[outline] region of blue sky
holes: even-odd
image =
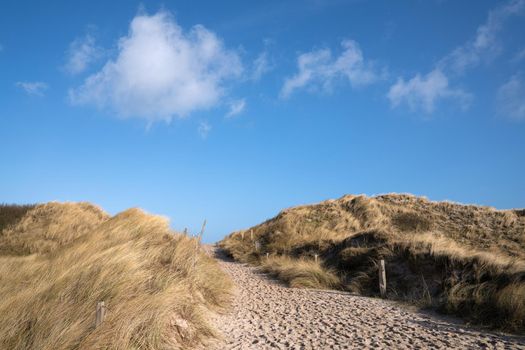
[[[207,241],[214,241],[234,230],[250,226],[275,215],[282,208],[357,193],[408,192],[434,199],[495,206],[499,208],[524,207],[525,188],[525,0],[501,1],[408,1],[394,4],[390,1],[309,1],[238,1],[88,1],[1,1],[0,6],[0,197],[2,202],[91,201],[114,213],[135,206],[170,217],[174,228],[197,230],[205,217],[208,221]]]

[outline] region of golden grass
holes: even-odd
[[[0,204],[0,234],[6,228],[14,224],[20,220],[30,209],[34,208],[34,205],[20,205]]]
[[[261,260],[261,267],[262,271],[272,274],[289,285],[294,288],[330,289],[339,287],[339,277],[331,271],[322,267],[320,263],[313,260],[303,259],[295,259],[285,256],[272,256]]]
[[[4,230],[0,239],[0,349],[182,349],[204,342],[216,334],[205,318],[209,310],[218,310],[227,305],[229,298],[230,282],[214,261],[198,247],[196,239],[172,232],[164,218],[147,214],[138,209],[130,209],[111,218],[99,209],[86,203],[49,203],[32,208],[16,225]],[[105,301],[108,308],[106,320],[95,330],[95,309],[98,301]]]
[[[389,298],[406,301],[462,316],[474,322],[525,333],[525,210],[496,210],[492,208],[443,202],[432,202],[426,199],[408,195],[391,194],[372,197],[350,195],[312,205],[294,207],[284,210],[275,217],[249,229],[232,233],[220,242],[220,246],[237,260],[262,265],[264,269],[286,281],[291,279],[285,272],[295,265],[294,275],[302,276],[301,285],[319,287],[318,275],[298,272],[299,268],[309,272],[310,267],[303,266],[303,261],[311,261],[313,254],[319,254],[319,269],[339,278],[330,286],[368,295],[378,295],[378,260],[386,260]],[[261,245],[259,250],[255,251],[250,232]],[[282,257],[264,262],[265,253]]]
[[[45,205],[40,205],[31,209],[30,213],[19,218],[15,225],[11,225],[2,230],[0,236],[0,254],[7,255],[25,255],[35,253],[46,253],[51,252],[64,245],[75,240],[90,231],[101,223],[109,218],[109,215],[104,212],[99,208],[88,203],[60,203],[52,202]]]

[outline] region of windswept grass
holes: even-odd
[[[286,209],[274,218],[247,230],[231,233],[219,245],[237,260],[259,265],[265,270],[290,284],[315,288],[339,288],[367,295],[378,296],[378,262],[382,259],[386,260],[388,298],[405,301],[461,316],[473,322],[519,332],[525,332],[525,217],[522,210],[496,210],[492,208],[433,201],[408,195],[389,194],[375,197],[349,196],[312,205]],[[312,260],[315,253],[320,257],[318,265]],[[295,276],[300,276],[300,283],[292,284]],[[260,249],[256,252],[254,241],[260,242]],[[264,257],[266,253],[272,254],[268,261]]]
[[[16,224],[30,209],[34,208],[35,205],[20,205],[0,204],[0,235],[2,230],[8,227],[8,226]]]
[[[216,334],[205,318],[209,310],[219,310],[228,304],[230,281],[218,267],[213,259],[204,254],[194,238],[172,232],[164,218],[147,214],[138,209],[131,209],[111,217],[96,207],[86,203],[49,203],[33,208],[15,225],[3,230],[0,241],[0,349],[184,349],[203,342]],[[97,301],[105,301],[108,309],[106,320],[96,329],[94,324]]]
[[[48,253],[56,250],[70,242],[72,242],[89,232],[109,218],[109,216],[99,208],[88,203],[47,203],[49,204],[26,208],[31,211],[26,215],[17,218],[16,225],[11,225],[0,232],[0,254],[5,255],[26,255],[36,253]]]
[[[292,287],[297,288],[327,289],[339,287],[339,279],[337,275],[330,271],[322,267],[319,263],[312,260],[302,259],[294,259],[284,256],[278,256],[261,259],[261,267],[263,271],[272,274]]]

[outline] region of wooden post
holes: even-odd
[[[195,270],[197,262],[197,258],[199,253],[199,239],[197,236],[195,239],[195,249],[193,257],[193,269]]]
[[[193,269],[195,270],[199,253],[199,248],[202,238],[204,231],[206,226],[207,220],[205,219],[202,226],[201,230],[199,234],[196,238],[195,250],[193,258]]]
[[[99,301],[101,302],[97,302],[96,311],[96,318],[95,327],[97,327],[104,321],[106,313],[106,307],[104,301]]]
[[[267,251],[266,255],[266,259],[270,258],[269,257],[269,253]]]
[[[199,235],[199,244],[201,240],[206,226],[207,220],[205,219],[202,226],[201,231]]]
[[[380,261],[379,268],[379,286],[381,297],[384,298],[386,297],[386,288],[387,284],[386,279],[385,262],[382,258]]]
[[[244,230],[243,232],[242,230],[241,235],[242,240],[244,240]]]
[[[253,240],[253,230],[250,230],[250,235],[252,242]]]
[[[318,254],[314,254],[314,259],[317,264],[318,258]]]
[[[254,242],[255,250],[258,251],[259,251],[260,247],[260,243],[258,240]]]

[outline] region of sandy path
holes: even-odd
[[[364,349],[368,348],[399,349],[525,349],[525,338],[485,332],[466,327],[450,320],[409,311],[395,303],[383,300],[352,295],[344,292],[307,290],[287,288],[259,273],[256,269],[243,264],[232,262],[219,256],[218,260],[222,268],[229,273],[236,285],[236,294],[232,310],[229,314],[216,316],[213,321],[224,336],[224,341],[205,347],[209,349]]]

